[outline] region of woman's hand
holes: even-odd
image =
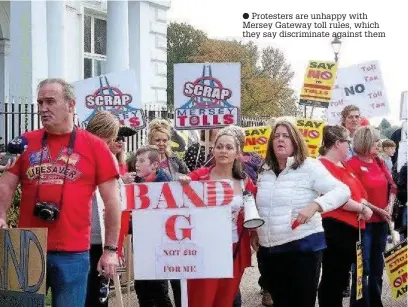
[[[388,222],[390,222],[392,218],[390,214],[390,213],[383,209],[378,208],[376,213],[385,221]]]
[[[183,185],[188,184],[191,182],[191,178],[189,176],[185,175],[180,175],[178,179],[178,181],[182,183]]]
[[[130,172],[125,174],[121,177],[122,179],[125,184],[129,184],[134,183],[135,177],[136,177],[136,173],[134,172]]]
[[[310,203],[307,206],[300,210],[296,219],[299,223],[300,224],[304,224],[308,222],[313,215],[317,212],[321,210],[320,205],[314,202]]]
[[[252,232],[251,231],[250,238],[250,242],[252,249],[256,252],[258,252],[260,244],[259,243],[259,239],[258,235],[256,231]]]
[[[359,220],[363,220],[367,221],[368,220],[372,217],[373,211],[368,207],[364,205],[363,204],[363,209],[359,214],[358,218]]]

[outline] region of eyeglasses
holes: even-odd
[[[120,142],[120,141],[124,142],[125,140],[126,139],[122,136],[118,136],[115,141],[116,142]]]

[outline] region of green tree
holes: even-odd
[[[378,128],[379,128],[380,131],[383,131],[389,128],[391,128],[391,124],[390,123],[387,119],[383,118]]]
[[[241,107],[242,115],[247,116],[271,116],[294,115],[296,111],[296,101],[293,90],[290,89],[289,83],[293,76],[290,67],[286,62],[283,55],[279,50],[271,48],[263,49],[261,59],[257,46],[250,42],[245,44],[237,41],[220,40],[208,39],[201,44],[197,54],[190,57],[191,61],[199,63],[210,62],[237,62],[241,63]],[[261,65],[257,65],[260,61]]]
[[[174,77],[174,70],[173,65],[176,63],[184,63],[189,62],[189,57],[196,55],[201,43],[207,39],[206,34],[202,31],[196,29],[190,25],[183,23],[173,23],[168,24],[167,33],[167,104],[169,109],[172,109],[174,105],[174,91],[173,87]]]

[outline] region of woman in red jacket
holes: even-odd
[[[319,152],[321,156],[319,159],[333,176],[344,183],[350,188],[351,194],[351,198],[341,207],[335,210],[322,214],[323,221],[322,222],[325,233],[327,248],[324,250],[322,264],[322,275],[318,292],[319,307],[343,307],[343,291],[349,280],[348,278],[351,265],[356,262],[356,243],[359,239],[359,229],[365,229],[365,220],[370,219],[373,211],[363,204],[363,200],[367,198],[366,192],[360,182],[348,167],[343,162],[347,156],[351,140],[347,129],[341,126],[325,126],[323,130],[323,141]]]
[[[241,163],[238,158],[242,151],[243,145],[240,141],[239,134],[243,132],[240,127],[230,126],[220,130],[215,138],[213,153],[215,161],[215,165],[208,168],[201,168],[189,174],[188,178],[180,178],[181,181],[190,181],[223,180],[227,179],[233,182],[234,190],[235,194],[231,205],[232,211],[232,236],[233,246],[231,247],[235,256],[233,264],[233,278],[211,279],[196,279],[188,280],[188,289],[189,307],[231,307],[238,289],[245,268],[251,266],[250,233],[242,227],[244,219],[243,212],[243,194],[244,190],[248,191],[255,195],[257,189],[243,171]]]
[[[384,265],[383,253],[385,250],[388,231],[388,224],[391,220],[391,213],[393,201],[395,197],[396,188],[391,176],[382,160],[378,156],[380,149],[380,136],[379,131],[369,126],[360,128],[356,131],[353,142],[353,148],[356,155],[347,161],[347,165],[351,168],[364,187],[367,193],[367,205],[374,211],[371,219],[367,221],[365,231],[362,240],[363,262],[363,298],[356,302],[352,292],[351,306],[383,306],[381,300]]]

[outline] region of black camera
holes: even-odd
[[[58,219],[60,211],[59,207],[56,204],[48,202],[38,202],[35,204],[34,211],[34,216],[35,216],[45,221],[54,221]]]

